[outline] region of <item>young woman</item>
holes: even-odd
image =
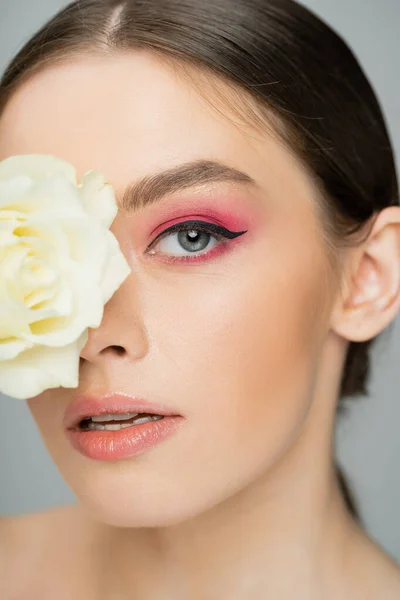
[[[306,9],[291,0],[84,0],[72,3],[50,20],[22,49],[7,68],[0,85],[0,160],[15,154],[48,153],[73,163],[80,175],[93,168],[104,173],[113,186],[121,209],[111,227],[133,271],[107,304],[100,328],[92,329],[81,355],[79,389],[50,389],[27,401],[50,455],[80,502],[76,505],[0,521],[0,578],[3,600],[46,599],[235,600],[272,598],[277,600],[400,599],[400,567],[365,533],[346,484],[333,459],[333,431],[344,397],[367,392],[370,344],[396,318],[400,303],[400,207],[393,153],[379,104],[355,57],[338,35]],[[95,420],[106,409],[108,426]],[[89,404],[78,404],[78,396],[89,395]]]

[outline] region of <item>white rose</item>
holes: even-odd
[[[78,386],[80,353],[88,338],[88,328],[97,328],[102,321],[104,306],[131,271],[115,237],[108,229],[118,212],[113,189],[97,171],[87,171],[78,185],[75,168],[67,162],[50,155],[33,154],[12,156],[0,162],[0,392],[15,398],[26,398],[34,396],[49,388]]]

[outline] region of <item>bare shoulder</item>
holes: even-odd
[[[67,505],[44,511],[29,514],[13,516],[4,516],[0,518],[0,580],[1,590],[0,597],[5,600],[17,598],[25,599],[26,590],[30,589],[33,594],[29,598],[40,597],[39,591],[43,582],[43,572],[52,572],[52,566],[60,582],[64,576],[71,576],[81,562],[85,545],[85,539],[88,544],[91,539],[90,524],[79,505]]]
[[[82,520],[82,511],[79,505],[67,505],[33,513],[11,516],[4,516],[0,517],[0,551],[6,552],[7,555],[11,555],[13,550],[22,550],[23,547],[26,553],[37,548],[42,544],[52,535],[77,526]]]
[[[367,600],[374,600],[378,598],[381,600],[396,600],[400,599],[400,566],[384,549],[379,543],[364,532],[363,534],[358,536],[352,561],[348,566],[351,570],[355,578],[361,585],[358,589],[361,589],[361,598]]]
[[[37,523],[56,519],[73,518],[81,512],[80,505],[76,504],[65,505],[32,513],[17,515],[0,515],[0,531],[5,530],[9,531],[13,528],[25,527],[30,525],[33,526]]]
[[[382,592],[380,598],[383,600],[396,600],[400,598],[400,565],[379,546],[376,544],[376,554],[371,557],[376,559],[376,568],[378,573],[380,573],[382,583],[381,588]],[[371,571],[374,563],[371,560]]]

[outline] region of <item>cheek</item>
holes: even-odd
[[[45,445],[55,461],[58,462],[65,452],[68,442],[66,438],[63,434],[62,426],[63,412],[67,405],[71,400],[71,391],[63,388],[58,389],[50,389],[28,400],[27,404],[33,418],[40,432],[43,441]]]
[[[202,455],[215,453],[213,461],[237,461],[251,454],[272,458],[278,454],[297,432],[309,408],[314,367],[318,352],[321,323],[317,316],[322,300],[319,264],[311,269],[306,257],[284,263],[277,258],[263,263],[249,254],[246,261],[237,266],[237,276],[228,277],[223,273],[218,276],[200,278],[195,276],[196,284],[182,285],[179,311],[175,310],[175,337],[170,351],[179,366],[180,377],[176,374],[175,397],[180,399],[182,410],[186,410]],[[239,457],[238,447],[243,451]],[[227,272],[236,272],[229,267]]]
[[[42,435],[47,437],[48,432],[51,430],[51,417],[50,415],[52,411],[50,406],[48,400],[46,402],[46,398],[49,394],[49,391],[47,391],[28,400],[27,399],[27,404],[33,418]],[[54,420],[53,422],[53,429],[54,427]]]

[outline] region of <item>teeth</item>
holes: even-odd
[[[156,421],[164,417],[156,415],[151,417],[143,417],[136,420],[132,423],[126,424],[112,424],[102,425],[99,423],[89,422],[87,425],[87,429],[92,430],[114,430],[114,431],[134,426],[143,423],[150,421]]]
[[[140,413],[130,413],[112,414],[108,414],[104,413],[104,414],[97,416],[92,416],[91,418],[93,422],[100,422],[114,420],[128,420],[138,415]]]

